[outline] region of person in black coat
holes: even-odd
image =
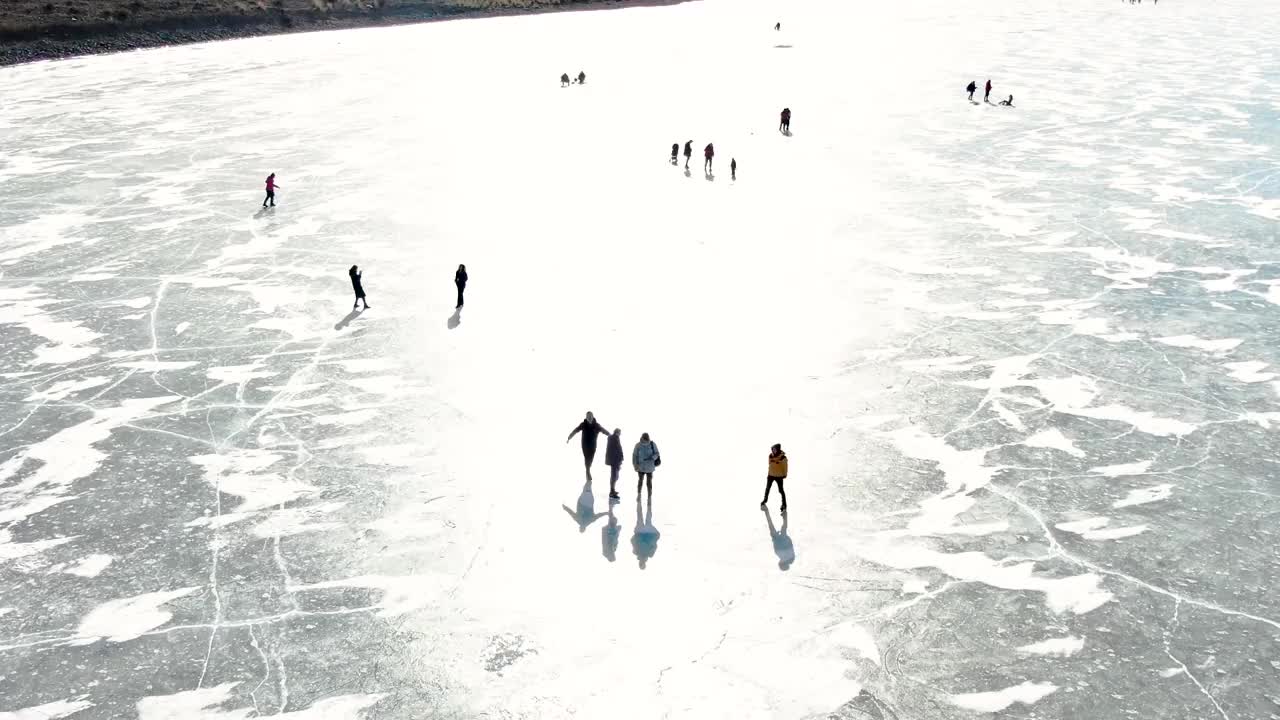
[[[460,264],[455,274],[455,283],[457,290],[457,296],[456,309],[462,308],[464,303],[464,293],[468,278],[467,272],[464,265]]]
[[[605,460],[610,469],[610,492],[609,496],[611,500],[619,500],[620,496],[616,490],[616,486],[624,456],[620,433],[620,429],[615,429],[608,439]]]
[[[358,271],[358,266],[354,265],[349,269],[349,274],[355,296],[355,302],[352,309],[357,309],[362,301],[365,309],[370,309],[366,297],[365,292],[362,286],[362,271]]]
[[[588,411],[584,419],[569,435],[566,441],[567,444],[575,435],[581,433],[581,446],[585,464],[587,481],[591,483],[591,468],[597,448],[598,434],[608,434],[607,430],[596,420],[592,412]]]

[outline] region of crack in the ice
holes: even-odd
[[[1224,720],[1230,720],[1228,715],[1215,698],[1201,682],[1192,673],[1185,663],[1174,656],[1171,650],[1172,635],[1176,631],[1179,624],[1179,614],[1181,599],[1176,599],[1170,628],[1164,632],[1164,652],[1170,659],[1178,665],[1182,673],[1187,676],[1203,695],[1207,698]]]

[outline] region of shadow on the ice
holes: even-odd
[[[687,177],[687,178],[692,176],[692,173],[690,169],[686,167],[684,173],[685,177]]]
[[[709,172],[705,173],[705,179],[710,182],[712,182],[715,180],[715,176],[713,172]]]
[[[447,324],[449,329],[455,329],[461,324],[461,308],[457,308],[455,311],[450,317]]]
[[[787,44],[778,44],[773,47],[776,49],[790,49],[794,46]]]
[[[788,128],[781,131],[782,132],[780,133],[786,137],[791,137],[793,136],[793,132]]]
[[[274,205],[269,207],[265,206],[258,211],[253,215],[254,219],[259,219],[263,217],[272,214],[275,209]]]
[[[577,501],[576,511],[565,505],[561,505],[564,510],[574,521],[579,527],[580,532],[585,533],[586,529],[597,520],[610,513],[595,513],[594,506],[595,501],[591,481],[588,480],[584,485]]]
[[[610,562],[615,562],[620,534],[620,525],[614,511],[614,502],[610,500],[608,514],[608,523],[602,527],[602,555]]]
[[[642,502],[637,496],[636,509],[636,524],[632,539],[633,552],[637,558],[640,569],[645,569],[649,560],[653,558],[656,553],[660,533],[653,524],[653,516],[652,499],[650,498],[647,513],[642,515]]]
[[[340,331],[348,326],[355,319],[363,313],[363,309],[353,309],[334,326],[334,331]]]
[[[782,512],[782,524],[780,529],[775,527],[771,512],[766,506],[765,515],[773,549],[778,559],[778,566],[783,572],[788,571],[795,559],[795,553],[793,544],[788,532],[788,513]]]

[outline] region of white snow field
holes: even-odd
[[[709,0],[687,4],[261,38],[0,69],[0,718],[246,719],[603,718],[927,720],[949,717],[1257,720],[1280,717],[1280,601],[1277,597],[1280,421],[1280,160],[1280,5],[1239,0],[1146,2]],[[639,505],[629,466],[610,510],[602,440],[589,490],[572,430],[588,409],[622,432],[627,453],[646,430],[663,452],[652,502]],[[788,450],[790,516],[758,509],[770,444]],[[963,86],[988,79],[1016,108],[968,103]],[[372,310],[351,316],[350,265],[361,265]],[[454,316],[452,274],[460,262],[470,271],[466,308]],[[666,162],[671,142],[695,144],[690,173]],[[278,207],[259,209],[267,173],[278,172]],[[699,165],[707,141],[717,146],[714,178]],[[582,70],[588,83],[561,89],[558,75]],[[795,111],[789,138],[776,129],[784,105]]]

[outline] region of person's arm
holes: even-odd
[[[639,445],[637,445],[633,448],[632,459],[633,469],[636,469],[638,472],[639,462]]]
[[[584,428],[582,426],[581,424],[575,428],[567,437],[566,442],[567,443]]]

